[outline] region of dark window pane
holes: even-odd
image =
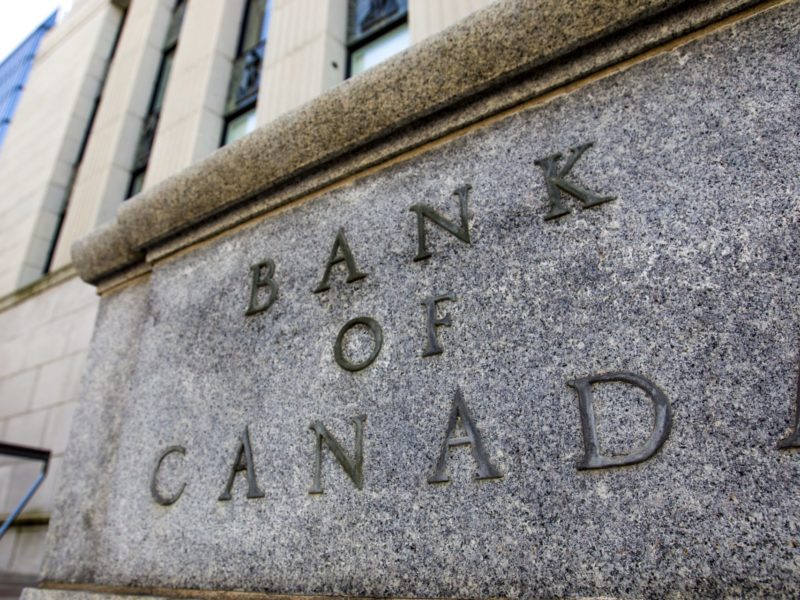
[[[141,171],[133,174],[126,199],[130,198],[138,194],[142,189],[144,181],[145,175],[145,171]]]
[[[256,125],[256,111],[254,106],[244,113],[230,120],[226,125],[223,146],[231,143],[243,137],[254,130]]]
[[[272,1],[262,0],[249,0],[246,11],[245,20],[242,31],[242,36],[239,47],[239,54],[242,54],[266,40],[266,37]]]
[[[348,45],[354,45],[384,28],[400,22],[407,16],[407,0],[349,0],[347,41]]]
[[[167,84],[169,79],[174,58],[174,50],[172,50],[164,55],[162,65],[158,77],[154,93],[152,107],[150,112],[155,113],[160,112]]]
[[[353,51],[350,58],[350,73],[354,76],[372,67],[410,46],[410,34],[407,22],[403,23],[374,40]]]

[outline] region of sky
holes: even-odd
[[[0,0],[0,63],[4,60],[28,35],[56,9],[62,9],[59,19],[63,17],[64,13],[72,6],[74,0]]]

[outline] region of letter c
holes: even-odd
[[[176,453],[183,455],[187,454],[185,448],[181,446],[171,446],[164,450],[157,460],[152,476],[150,484],[150,488],[151,494],[155,502],[163,506],[169,506],[176,502],[180,497],[185,489],[186,484],[185,481],[174,495],[167,497],[163,496],[157,489],[157,475],[164,460],[169,454]]]

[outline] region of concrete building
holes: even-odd
[[[40,566],[48,522],[97,308],[95,291],[78,279],[69,262],[72,243],[113,218],[125,199],[154,186],[258,127],[276,119],[371,66],[459,20],[491,0],[90,0],[77,0],[68,16],[45,36],[0,152],[0,177],[4,191],[0,198],[0,441],[52,450],[48,476],[19,519],[0,542],[0,586],[13,598],[17,586],[34,580]],[[0,516],[6,519],[34,480],[40,466],[0,457]]]

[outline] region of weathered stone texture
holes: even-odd
[[[627,597],[796,597],[800,592],[798,453],[775,449],[791,424],[800,354],[800,265],[800,180],[798,176],[800,3],[788,3],[562,96],[452,140],[445,145],[323,194],[156,266],[149,280],[104,298],[89,364],[90,387],[75,441],[45,576],[50,580],[133,586],[393,597],[550,597],[592,595]],[[576,394],[565,382],[606,371],[633,371],[653,381],[671,400],[674,423],[666,444],[652,459],[635,466],[596,471],[575,469],[583,452]],[[595,390],[603,452],[623,453],[647,438],[652,420],[650,402],[634,387],[612,384]],[[429,485],[454,396],[459,386],[500,479],[474,482],[475,463],[466,448],[450,450],[448,484]],[[567,178],[616,200],[585,210],[567,196],[570,215],[546,222],[547,194],[537,159],[594,141]],[[310,495],[315,454],[310,422],[320,419],[350,454],[353,450],[353,416],[366,414],[363,489],[358,491],[326,449],[323,462],[323,495]],[[334,362],[333,343],[345,321],[367,315],[381,323],[386,341],[375,363],[360,372],[346,372]],[[416,203],[426,203],[458,223],[456,188],[469,183],[470,245],[427,222],[431,258],[417,263]],[[245,475],[236,476],[232,501],[219,501],[244,428],[248,426],[262,499],[246,499]],[[274,259],[279,298],[267,312],[246,318],[251,264]],[[314,294],[340,226],[365,278],[348,285],[335,268],[330,291]],[[445,353],[422,358],[426,343],[423,299],[453,291],[457,299],[438,307],[453,323],[437,330]],[[178,443],[187,454],[165,463],[158,483],[168,492],[187,484],[182,497],[172,506],[156,505],[148,491],[154,462],[163,450]],[[80,530],[85,522],[103,525],[90,536]],[[347,351],[364,352],[363,340],[356,336]]]

